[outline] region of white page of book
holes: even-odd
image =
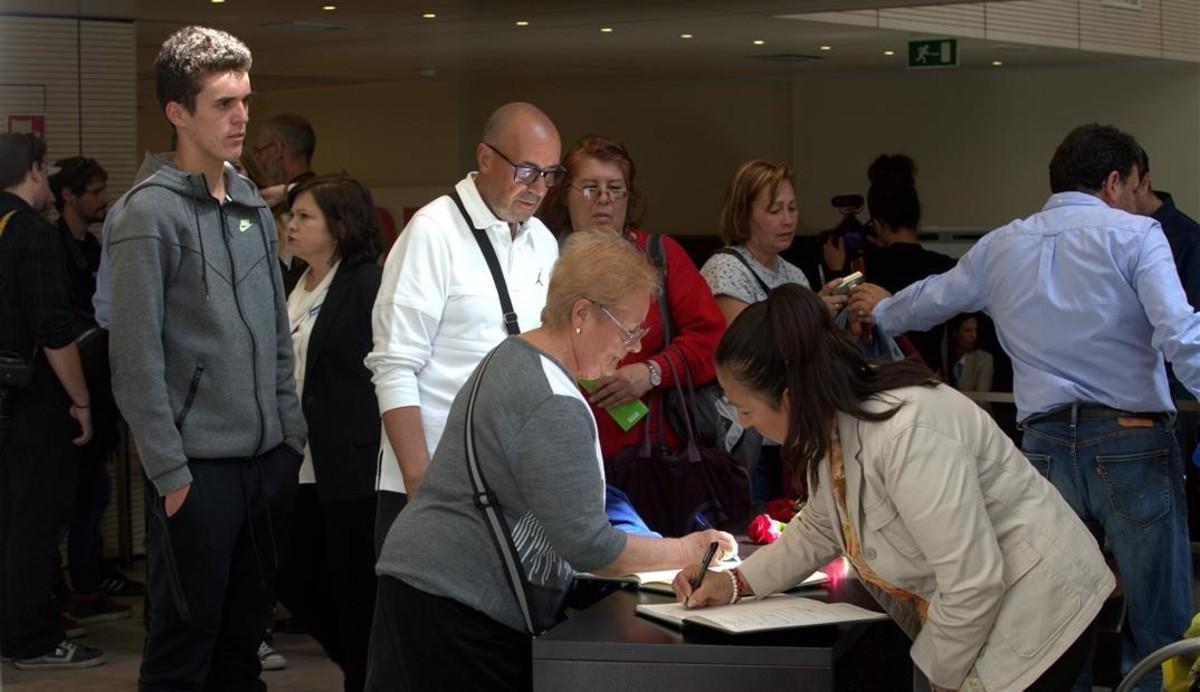
[[[684,620],[733,633],[742,633],[859,621],[884,620],[886,615],[846,603],[826,603],[810,599],[779,595],[765,599],[733,605],[702,609],[687,609],[677,603],[647,605],[638,605],[637,612],[681,626]]]

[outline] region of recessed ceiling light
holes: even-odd
[[[991,64],[992,64],[992,66],[998,67],[1003,66],[1003,62],[999,60],[993,60]]]
[[[893,56],[895,55],[895,51],[891,50],[885,50],[884,53],[885,56]]]
[[[515,23],[516,26],[521,27],[526,27],[530,25],[530,22],[526,20],[517,20]]]
[[[427,19],[434,19],[437,17],[436,13],[432,12],[427,12],[422,14],[422,18]]]
[[[609,27],[604,27],[600,28],[600,33],[611,33],[614,31],[613,28]]]
[[[832,47],[828,45],[822,45],[818,48],[822,51],[831,51]]]
[[[334,5],[325,5],[321,8],[325,11],[331,11],[336,10],[336,6]]]
[[[753,45],[758,46],[762,46],[766,44],[765,40],[760,39],[756,39],[752,41]]]
[[[689,33],[684,33],[680,35],[681,40],[682,39],[691,39],[693,38],[693,34]]]
[[[222,4],[226,1],[224,0],[211,0],[212,4]]]

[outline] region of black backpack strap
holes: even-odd
[[[462,200],[457,191],[452,189],[449,195],[454,202],[469,228],[471,228],[474,237],[483,255],[494,280],[503,313],[504,325],[509,335],[519,335],[521,331],[518,321],[496,253],[485,231],[476,227],[466,210]]]
[[[727,247],[718,250],[713,254],[723,254],[732,256],[742,263],[763,290],[764,294],[769,295],[771,289],[767,285],[761,278],[748,261],[742,255],[732,248]]]
[[[496,495],[488,486],[480,464],[476,448],[473,424],[475,408],[479,390],[489,363],[495,353],[494,349],[483,361],[476,373],[467,402],[464,430],[466,458],[469,474],[474,491],[473,496],[474,504],[482,513],[500,560],[508,578],[510,588],[518,602],[527,630],[534,635],[541,634],[534,624],[530,604],[529,587],[522,567],[522,563]]]
[[[650,237],[648,244],[648,254],[654,265],[658,271],[661,283],[661,290],[657,300],[663,332],[663,345],[669,344],[674,334],[674,326],[672,322],[667,291],[667,284],[668,272],[665,254],[663,235],[657,234]]]

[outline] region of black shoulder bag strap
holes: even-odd
[[[667,286],[668,272],[664,244],[663,235],[658,234],[650,237],[648,244],[648,253],[654,265],[658,271],[661,283],[661,290],[657,299],[663,331],[663,341],[664,347],[669,344],[674,335],[674,327],[670,313]]]
[[[726,247],[716,251],[714,254],[723,254],[732,256],[742,263],[760,286],[765,294],[769,295],[771,289],[767,285],[759,276],[758,274],[746,259],[734,249]]]
[[[494,281],[503,312],[504,324],[509,335],[519,335],[521,331],[518,321],[496,253],[485,231],[476,227],[467,211],[457,190],[452,189],[449,194],[463,217],[467,225],[471,229],[475,239],[483,254]]]
[[[464,427],[466,459],[470,478],[474,491],[473,498],[475,506],[482,511],[498,555],[508,577],[509,585],[518,602],[527,630],[535,636],[541,633],[535,626],[530,608],[529,586],[522,570],[522,564],[497,497],[488,486],[478,459],[473,428],[474,414],[478,393],[488,365],[495,353],[495,349],[485,357],[477,372],[468,397]]]

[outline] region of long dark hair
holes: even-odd
[[[838,411],[872,423],[889,419],[903,406],[898,403],[885,411],[873,412],[864,407],[867,400],[889,390],[912,386],[936,386],[934,372],[912,360],[873,364],[865,358],[847,333],[835,325],[825,305],[812,291],[797,284],[784,284],[772,290],[765,301],[750,305],[730,325],[718,347],[715,357],[718,368],[767,402],[779,407],[786,391],[788,398],[788,432],[782,448],[783,458],[792,465],[797,486],[817,488],[816,465],[830,449],[831,422]]]

